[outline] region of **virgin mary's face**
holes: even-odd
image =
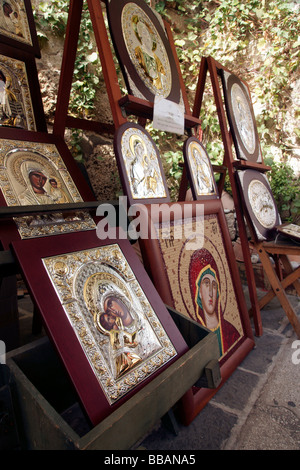
[[[217,283],[213,275],[207,273],[203,278],[201,282],[200,289],[200,295],[202,303],[203,308],[207,314],[212,315],[215,311],[217,296],[218,288]]]
[[[42,189],[45,184],[47,180],[47,177],[42,173],[38,171],[32,171],[29,176],[30,181],[33,187],[34,188],[38,190],[42,190]]]

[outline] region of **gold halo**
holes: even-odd
[[[135,154],[134,146],[136,141],[140,142],[142,145],[144,149],[144,153],[147,154],[147,148],[146,144],[142,138],[136,134],[132,134],[129,139],[129,144],[132,155],[136,155]]]

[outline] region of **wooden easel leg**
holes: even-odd
[[[285,271],[287,274],[288,275],[295,271],[293,270],[290,261],[286,255],[281,255],[281,261],[285,270]],[[297,293],[300,297],[300,283],[298,279],[298,278],[292,283]]]
[[[270,260],[269,256],[262,247],[258,247],[258,251],[260,258],[269,280],[272,288],[288,318],[299,339],[300,337],[300,322],[297,316],[288,299],[282,284],[279,280],[274,268]]]
[[[55,117],[53,131],[54,134],[64,136],[70,96],[74,68],[76,57],[80,26],[83,4],[83,0],[70,0],[69,13],[66,36],[61,71],[58,93]]]
[[[188,182],[186,172],[186,170],[184,166],[183,171],[180,186],[179,190],[178,201],[184,201],[186,197],[186,193],[188,189]]]
[[[289,272],[288,268],[287,271],[286,269],[287,275],[281,282],[281,286],[285,291],[288,286],[292,285],[294,286],[298,294],[300,295],[300,283],[298,279],[299,279],[300,273],[300,268],[294,271],[291,267]],[[266,305],[277,295],[275,293],[272,288],[271,290],[260,299],[259,302],[260,309],[261,309]]]
[[[257,296],[256,284],[249,246],[246,230],[242,214],[239,209],[237,201],[237,194],[235,194],[235,202],[236,214],[238,225],[242,249],[246,272],[248,287],[249,295],[252,308],[249,310],[249,314],[252,314],[256,336],[262,336],[263,332],[262,322],[261,318],[260,307]]]

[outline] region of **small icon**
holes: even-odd
[[[0,364],[6,364],[6,346],[4,342],[0,340]]]

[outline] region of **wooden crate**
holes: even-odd
[[[69,449],[88,450],[122,450],[129,449],[151,430],[158,420],[168,413],[183,395],[201,378],[205,380],[207,366],[207,377],[206,386],[210,388],[218,387],[220,381],[219,368],[219,349],[216,335],[196,323],[169,309],[173,317],[189,346],[189,351],[182,356],[119,408],[95,427],[90,428],[73,389],[57,355],[47,337],[8,353],[7,364],[14,380],[13,395],[22,446],[27,449],[50,450],[65,450]],[[212,364],[214,369],[212,374],[211,368]]]

